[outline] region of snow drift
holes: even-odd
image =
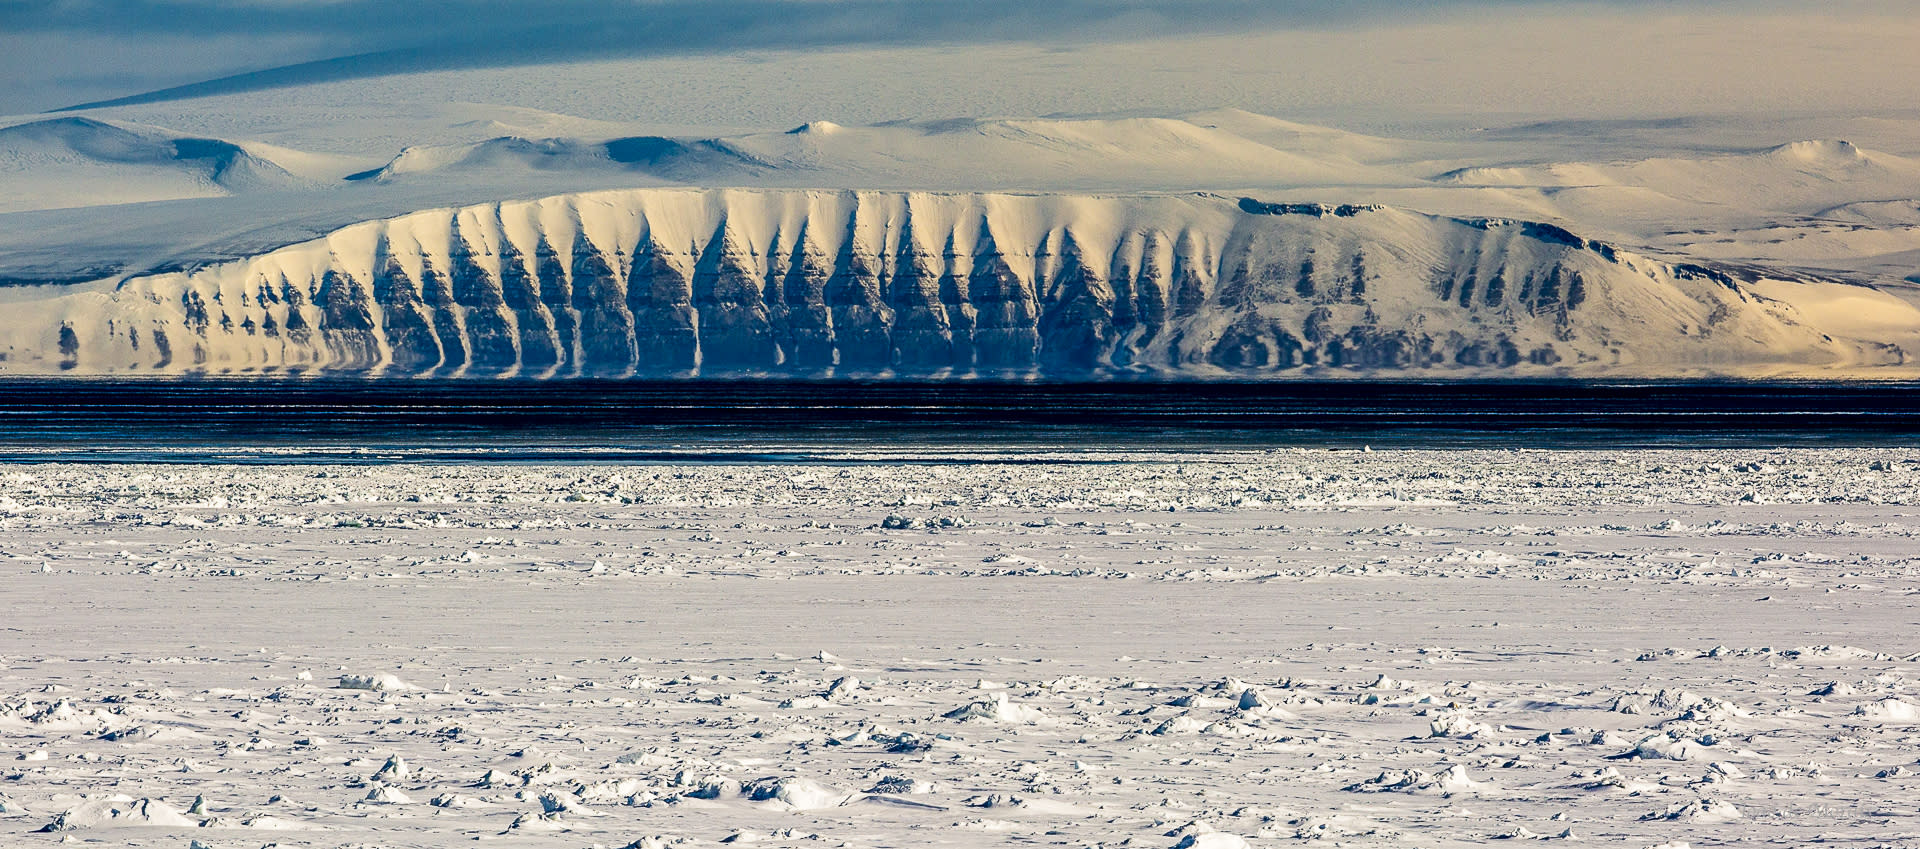
[[[213,196],[266,188],[301,186],[302,179],[265,155],[266,151],[222,139],[193,137],[162,129],[110,123],[82,117],[64,117],[0,127],[0,184],[8,189],[0,195],[0,213],[76,206]]]

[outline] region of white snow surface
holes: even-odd
[[[0,844],[434,847],[502,837],[517,846],[831,845],[1005,845],[1009,841],[1214,847],[1294,844],[1480,846],[1497,839],[1574,838],[1596,845],[1900,845],[1916,781],[1920,455],[1902,448],[1684,451],[1238,451],[1172,454],[967,454],[968,463],[919,465],[918,455],[854,453],[816,464],[341,466],[10,465],[0,475],[0,765]]]

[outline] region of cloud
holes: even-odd
[[[384,0],[0,0],[0,26],[10,31],[70,31],[97,34],[200,34],[239,32],[261,35],[330,35],[368,50],[462,41],[502,41],[510,34],[567,30],[598,40],[637,36],[654,43],[831,43],[897,40],[1000,38],[1101,28],[1116,21],[1147,20],[1185,30],[1248,25],[1318,25],[1462,5],[1456,0],[1059,0],[1040,4],[1027,0],[527,0],[445,0],[400,4]]]
[[[400,51],[455,53],[498,48],[516,54],[578,50],[642,52],[835,45],[1061,39],[1304,26],[1338,26],[1379,18],[1426,14],[1470,4],[1464,0],[960,0],[423,0],[404,4],[383,0],[0,0],[0,31],[136,36],[205,36],[239,33],[257,37],[326,38],[339,48],[335,56]],[[1529,0],[1491,0],[1504,6]]]
[[[185,78],[203,81],[94,103],[88,106],[146,102],[413,71],[504,66],[568,59],[627,57],[742,50],[1031,41],[1077,43],[1155,36],[1315,27],[1345,27],[1444,15],[1470,7],[1514,12],[1567,8],[1565,0],[999,0],[424,0],[399,4],[389,0],[0,0],[0,31],[14,38],[116,40],[130,45],[154,37],[176,40],[249,38],[281,62],[241,61],[215,50],[182,50],[165,70],[118,67],[114,51],[74,58],[100,79],[146,74],[160,85]],[[1633,0],[1608,4],[1610,8],[1740,6],[1733,0]],[[17,72],[30,87],[36,69],[0,61],[0,72]]]

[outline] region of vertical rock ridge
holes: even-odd
[[[515,372],[520,366],[519,354],[520,348],[516,314],[506,304],[499,264],[502,258],[475,225],[462,223],[464,215],[454,220],[449,261],[449,282],[452,305],[449,311],[458,312],[469,357],[464,374],[474,376],[497,376]]]
[[[834,331],[834,363],[838,372],[876,372],[888,368],[892,362],[892,336],[893,316],[882,291],[878,268],[881,257],[877,250],[858,241],[862,204],[856,204],[848,219],[840,253],[834,260],[832,273],[825,283],[825,300]]]
[[[390,234],[382,234],[374,256],[375,275],[372,286],[372,301],[378,305],[391,358],[387,365],[390,371],[401,374],[429,373],[443,362],[439,339],[434,332],[419,285],[407,271],[396,251]],[[277,335],[277,327],[270,310],[261,331],[269,337]]]

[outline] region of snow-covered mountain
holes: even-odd
[[[1110,190],[1122,184],[1135,190],[1182,187],[1402,185],[1406,176],[1373,164],[1402,158],[1419,146],[1223,110],[1190,117],[1087,120],[954,120],[851,127],[820,120],[785,131],[713,138],[621,137],[609,139],[498,137],[471,144],[409,147],[380,169],[352,176],[386,182],[460,179],[553,171],[628,172],[670,181],[709,185],[829,186],[907,190],[971,190],[989,182],[999,190]]]
[[[1486,140],[1382,138],[1227,109],[1170,117],[912,120],[852,127],[819,120],[782,132],[654,133],[646,126],[468,104],[407,122],[378,121],[331,145],[320,128],[261,140],[202,120],[191,133],[93,116],[14,120],[0,135],[0,373],[154,373],[310,370],[391,375],[559,377],[621,375],[1264,376],[1355,372],[1435,375],[1905,375],[1920,344],[1920,159],[1832,141],[1652,156],[1551,158],[1507,132]],[[396,136],[416,131],[427,142],[389,147]]]
[[[1752,215],[1786,212],[1809,214],[1857,200],[1920,196],[1920,161],[1859,147],[1842,139],[1797,141],[1754,152],[1668,157],[1621,162],[1568,162],[1470,167],[1439,175],[1434,181],[1443,185],[1544,189],[1573,208],[1610,206],[1622,212],[1664,206],[1677,208],[1696,219],[1715,219],[1713,208]]]
[[[1221,193],[1330,192],[1425,183],[1423,175],[1453,163],[1429,144],[1383,139],[1224,109],[1180,118],[1026,119],[911,121],[857,127],[815,121],[781,133],[658,134],[641,127],[514,110],[471,107],[438,113],[441,124],[419,128],[399,119],[369,129],[339,128],[340,139],[319,130],[276,136],[273,146],[250,140],[217,142],[301,180],[217,182],[195,164],[166,160],[165,185],[147,189],[137,180],[95,180],[98,159],[44,157],[0,173],[0,195],[28,205],[0,220],[0,285],[94,279],[248,256],[362,222],[428,209],[605,189],[667,186],[973,192],[1119,193],[1216,191]],[[102,133],[132,131],[89,118],[27,122],[17,132],[56,122]],[[146,134],[213,144],[213,136],[140,128]],[[432,142],[390,147],[409,128]]]
[[[1210,195],[1130,196],[752,190],[638,189],[441,209],[354,225],[321,238],[224,264],[13,297],[0,331],[0,367],[10,372],[148,373],[300,371],[464,377],[688,375],[1280,376],[1345,371],[1434,374],[1601,375],[1773,374],[1900,369],[1920,347],[1920,309],[1881,289],[1817,279],[1656,261],[1543,223],[1434,216],[1386,207],[1280,204]]]
[[[187,198],[214,197],[253,190],[297,188],[309,184],[276,158],[305,159],[303,155],[262,145],[245,145],[221,139],[195,137],[157,128],[106,122],[83,117],[61,117],[0,127],[0,206],[1,213]]]

